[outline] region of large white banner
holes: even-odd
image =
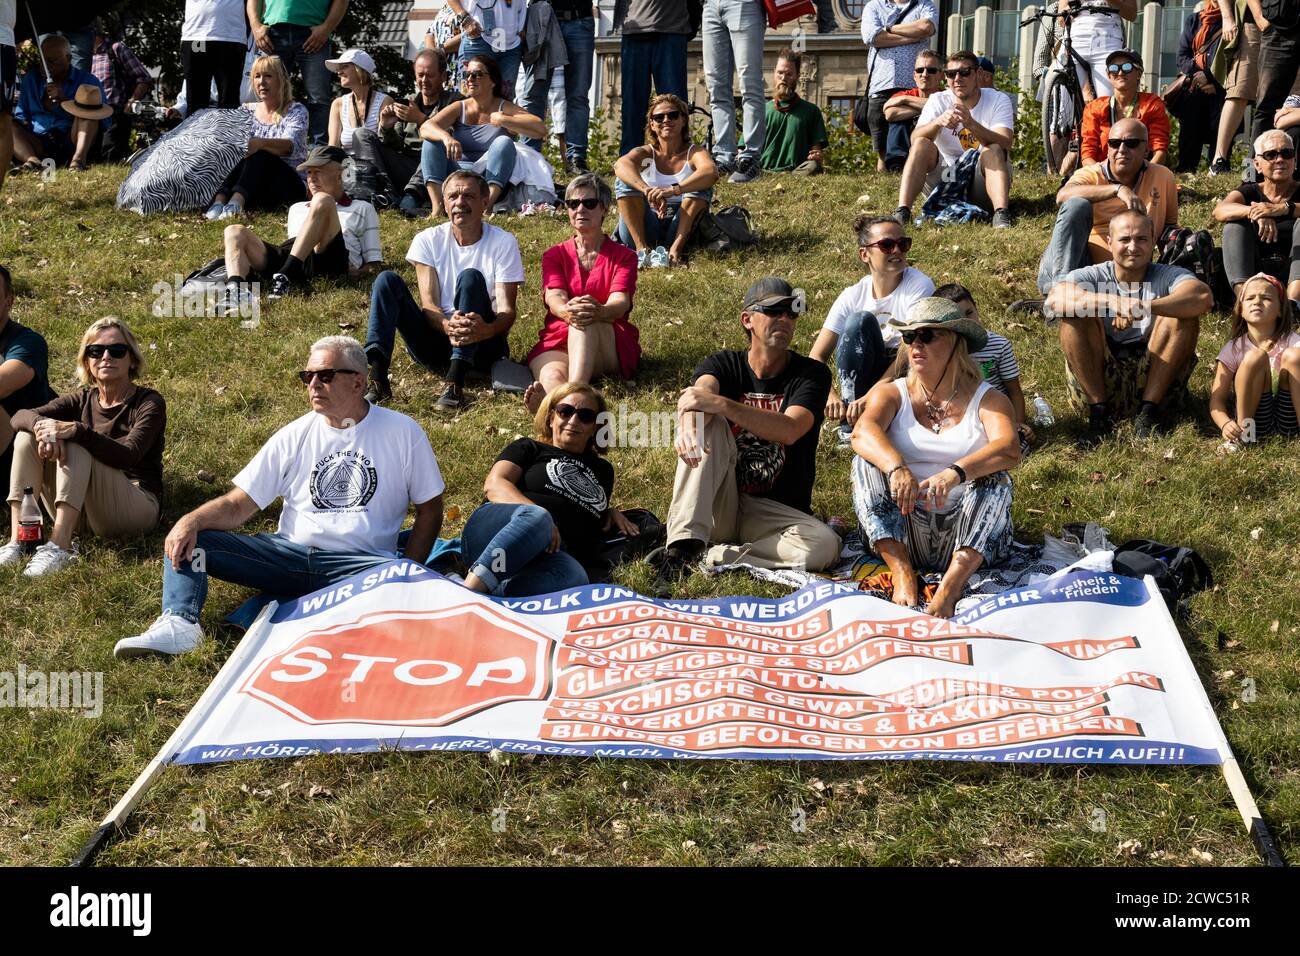
[[[284,605],[247,635],[169,760],[188,763],[380,750],[483,750],[641,758],[935,759],[1031,762],[1218,764],[1232,755],[1162,599],[1151,583],[1111,574],[1075,573],[990,598],[952,622],[933,618],[831,583],[805,588],[783,599],[730,598],[658,602],[613,585],[595,585],[536,598],[488,600],[412,562],[398,561]]]

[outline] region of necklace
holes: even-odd
[[[931,431],[936,434],[940,434],[942,423],[947,419],[947,409],[955,396],[958,386],[957,377],[955,376],[952,390],[946,400],[938,403],[934,402],[934,393],[926,387],[925,383],[918,374],[917,380],[925,396],[925,404],[926,414]],[[951,360],[951,353],[949,359],[936,385],[935,393],[941,384]]]

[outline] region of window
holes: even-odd
[[[850,121],[858,101],[861,97],[853,96],[845,97],[830,97],[827,102],[827,112],[833,115],[838,113],[848,117]]]
[[[849,25],[855,24],[860,21],[863,9],[866,4],[867,0],[834,0],[834,9],[840,20]]]

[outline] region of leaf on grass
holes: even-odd
[[[331,789],[312,783],[307,794],[309,798],[332,798],[333,794]]]
[[[1161,478],[1153,477],[1144,480],[1142,484],[1146,487],[1153,487],[1159,484],[1163,479]]]
[[[1092,471],[1089,476],[1089,480],[1094,483],[1102,482],[1106,480],[1106,475],[1099,471]]]
[[[201,469],[196,473],[196,478],[200,481],[210,484],[215,483],[216,477],[213,473],[205,469]]]
[[[1117,849],[1120,854],[1135,857],[1142,851],[1142,844],[1136,840],[1130,839],[1122,842],[1118,845]]]
[[[689,851],[694,850],[697,846],[696,841],[688,839],[682,842],[682,849],[685,851]]]
[[[1280,620],[1274,619],[1271,623],[1269,627],[1270,632],[1275,634],[1279,632],[1280,626]]]
[[[348,321],[341,321],[337,323],[339,328],[344,331],[351,330],[356,328],[356,323]]]
[[[1073,504],[1070,498],[1067,496],[1062,498],[1060,505],[1063,508],[1068,510],[1072,508]]]
[[[1252,540],[1258,541],[1261,535],[1262,531],[1262,527],[1258,527],[1251,530],[1249,534]]]
[[[1171,461],[1175,459],[1176,455],[1174,449],[1169,449],[1163,454],[1163,459],[1167,461]]]

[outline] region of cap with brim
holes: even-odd
[[[991,74],[996,72],[996,68],[994,62],[988,57],[978,57],[978,65],[980,69],[990,73]]]
[[[103,92],[99,86],[92,84],[81,84],[77,89],[73,100],[65,100],[60,104],[65,111],[76,117],[91,120],[101,120],[113,115],[113,108],[103,103]]]
[[[305,171],[310,168],[320,167],[333,163],[343,164],[348,155],[341,147],[329,145],[320,145],[312,148],[303,162],[296,167],[298,171]]]
[[[375,72],[376,67],[372,57],[362,49],[353,48],[346,50],[339,58],[325,61],[326,67],[331,71],[337,73],[343,65],[351,63],[371,74]]]
[[[773,276],[769,276],[756,281],[748,289],[744,298],[743,309],[747,311],[794,303],[797,294],[786,280]]]
[[[1117,60],[1128,60],[1134,62],[1139,66],[1143,66],[1143,61],[1141,55],[1136,51],[1126,48],[1122,48],[1112,51],[1107,57],[1104,64],[1108,65]]]
[[[938,297],[929,297],[918,300],[911,308],[906,319],[891,318],[888,325],[902,333],[917,331],[928,327],[952,332],[965,338],[972,353],[984,348],[987,343],[988,332],[978,323],[964,317],[956,304],[949,299]]]

